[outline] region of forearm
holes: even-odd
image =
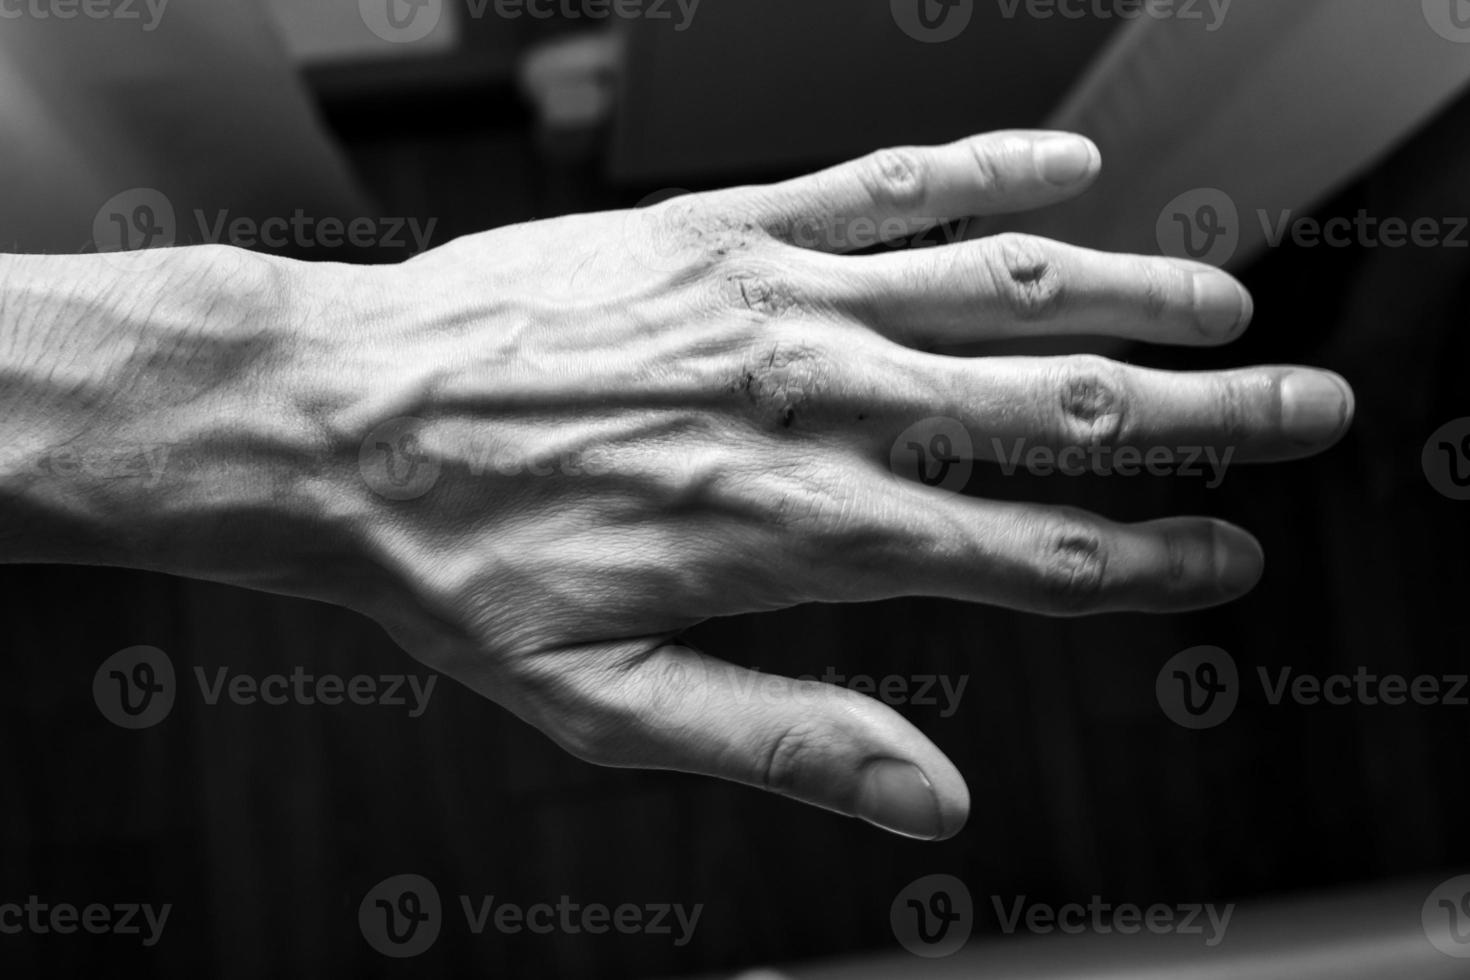
[[[294,264],[226,248],[208,247],[149,254],[145,262],[114,256],[0,256],[0,527],[0,561],[109,564],[230,578],[224,555],[239,543],[232,521],[240,515],[266,512],[301,491],[302,467],[271,465],[272,459],[293,453],[308,455],[321,449],[288,384],[292,362],[311,335],[295,328],[301,281]]]

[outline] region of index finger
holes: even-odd
[[[944,223],[964,218],[1029,210],[1066,200],[1086,190],[1101,169],[1101,155],[1091,140],[1074,134],[1048,131],[1005,131],[973,137],[943,146],[886,149],[821,172],[773,185],[744,191],[755,203],[756,220],[773,236],[800,247],[832,253],[850,252],[913,235]]]

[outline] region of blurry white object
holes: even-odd
[[[1007,220],[1004,226],[1110,250],[1177,254],[1186,233],[1193,234],[1192,251],[1217,264],[1241,265],[1261,250],[1284,211],[1300,215],[1373,165],[1470,84],[1470,2],[1448,0],[1236,0],[1197,19],[1144,17],[1124,26],[1047,124],[1084,133],[1098,142],[1104,157],[1103,176],[1084,199],[1049,212]]]
[[[26,18],[7,20],[0,32],[0,213],[0,247],[13,251],[82,252],[119,244],[103,240],[119,220],[129,246],[201,241],[222,219],[293,215],[298,208],[316,216],[371,214],[339,150],[322,129],[301,79],[259,4],[234,0],[193,0],[167,5],[151,28],[122,18]]]
[[[1066,934],[1054,926],[1050,935],[973,937],[957,954],[930,959],[903,952],[869,954],[828,963],[795,965],[782,972],[794,980],[1151,980],[1462,980],[1470,975],[1470,939],[1460,935],[1461,917],[1447,918],[1440,899],[1447,894],[1462,896],[1464,877],[1435,876],[1324,896],[1239,902],[1213,948],[1206,945],[1201,925],[1165,932],[1133,923],[1129,928]],[[996,901],[975,895],[977,906]]]
[[[606,30],[563,38],[535,47],[526,55],[519,72],[521,88],[533,104],[542,125],[554,129],[578,129],[601,125],[610,117],[623,55],[623,43],[617,31]]]

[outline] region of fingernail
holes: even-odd
[[[1238,596],[1249,592],[1259,581],[1264,570],[1264,553],[1258,542],[1243,530],[1222,522],[1215,522],[1214,527],[1214,569],[1217,581],[1224,593]]]
[[[1092,172],[1098,155],[1093,142],[1082,137],[1067,136],[1048,138],[1037,143],[1034,150],[1039,171],[1046,181],[1057,186],[1068,186],[1076,183]]]
[[[1248,325],[1253,315],[1254,305],[1250,294],[1228,274],[1216,271],[1199,271],[1194,276],[1195,301],[1199,324],[1203,333],[1210,338],[1223,339],[1234,337]]]
[[[869,763],[863,768],[856,810],[859,817],[877,826],[909,837],[931,840],[940,836],[942,829],[938,799],[929,780],[918,767],[910,763],[892,759],[880,759]]]
[[[1329,372],[1309,370],[1297,370],[1291,372],[1281,384],[1282,428],[1288,437],[1301,445],[1324,446],[1333,442],[1344,432],[1350,419],[1353,401],[1351,390],[1344,379]]]

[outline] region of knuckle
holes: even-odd
[[[1010,142],[998,145],[993,142],[986,142],[979,140],[973,140],[968,143],[974,169],[973,174],[974,190],[985,197],[1004,193],[1007,168],[1002,162],[1002,157],[1014,152]]]
[[[858,165],[858,175],[870,197],[878,204],[900,211],[907,211],[921,206],[927,197],[928,177],[922,155],[913,149],[890,148],[873,153]]]
[[[1100,607],[1106,592],[1108,557],[1102,534],[1093,524],[1077,516],[1065,514],[1051,520],[1041,529],[1037,592],[1038,604],[1047,611],[1062,615],[1079,615],[1094,611]]]
[[[833,369],[829,356],[812,344],[799,342],[770,342],[747,358],[732,386],[758,418],[772,427],[791,429],[810,405],[828,390]]]
[[[1127,438],[1129,418],[1129,398],[1122,368],[1114,362],[1098,356],[1084,355],[1063,359],[1057,386],[1058,398],[1056,409],[1059,416],[1061,439],[1067,444],[1077,444],[1110,448],[1123,443]]]
[[[1141,287],[1141,311],[1148,321],[1155,322],[1162,320],[1172,311],[1188,311],[1192,306],[1192,286],[1183,270],[1174,265],[1152,260],[1144,259],[1137,262],[1137,274]]]
[[[686,195],[647,209],[655,231],[669,251],[688,258],[691,265],[698,268],[714,268],[733,256],[750,251],[768,237],[756,222],[732,203],[724,201],[717,203],[700,195]]]
[[[719,287],[724,303],[766,319],[775,319],[802,308],[797,291],[787,278],[767,269],[743,265],[739,267],[726,269],[720,273]]]
[[[1020,321],[1031,322],[1049,318],[1057,312],[1065,300],[1064,282],[1051,253],[1051,248],[1041,239],[1029,235],[1005,234],[988,240],[983,252],[986,268],[991,286],[1013,315]]]
[[[781,729],[771,738],[764,750],[757,774],[762,788],[776,793],[789,794],[802,786],[806,772],[813,768],[813,758],[822,754],[824,740],[821,727],[812,722],[800,722]]]
[[[1263,378],[1246,379],[1238,375],[1222,375],[1213,384],[1214,392],[1213,396],[1217,431],[1227,447],[1237,446],[1246,441],[1259,423],[1256,407],[1274,400],[1273,382]]]

